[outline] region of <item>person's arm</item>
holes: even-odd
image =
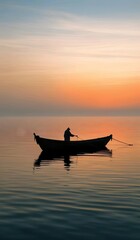
[[[70,136],[72,137],[76,136],[70,132]]]
[[[70,132],[70,136],[72,137],[76,136],[74,137],[78,137],[78,135],[75,135]]]

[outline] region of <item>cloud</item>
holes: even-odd
[[[46,14],[47,18],[49,22],[50,29],[61,30],[65,31],[78,32],[85,32],[91,34],[89,33],[107,34],[120,35],[120,34],[124,36],[140,36],[140,32],[139,29],[140,25],[140,21],[138,18],[137,20],[133,19],[129,20],[125,20],[121,19],[121,20],[116,19],[91,17],[85,17],[72,14],[63,12],[53,11],[48,11]]]
[[[14,35],[1,38],[0,42],[0,46],[10,48],[25,50],[29,51],[34,49],[35,51],[40,50],[44,50],[49,53],[63,55],[72,55],[82,57],[88,56],[91,57],[114,57],[112,56],[119,57],[137,58],[140,57],[140,46],[139,42],[140,32],[140,21],[119,21],[107,19],[98,19],[76,16],[72,14],[54,11],[43,11],[41,19],[35,19],[33,23],[33,21],[14,23],[6,23],[10,32],[11,28]]]

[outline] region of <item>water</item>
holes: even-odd
[[[96,239],[100,240],[109,239],[122,239],[133,240],[140,239],[140,174],[140,128],[139,126],[140,118],[102,117],[99,118],[95,117],[72,117],[26,118],[0,118],[0,162],[1,166],[0,171],[0,240],[45,239],[78,239],[83,240]],[[117,139],[133,144],[133,147],[113,141],[108,143],[109,152],[101,152],[94,154],[88,154],[77,156],[71,156],[69,164],[65,163],[64,159],[60,158],[52,160],[41,161],[38,165],[34,163],[40,155],[41,151],[34,141],[32,134],[34,132],[40,135],[50,138],[63,139],[63,132],[67,127],[71,127],[71,131],[83,139],[105,136],[112,133]]]

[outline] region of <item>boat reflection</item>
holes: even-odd
[[[83,156],[91,156],[108,157],[112,157],[112,150],[107,149],[109,148],[105,148],[99,151],[93,152],[84,153],[72,152],[71,152],[49,151],[42,151],[37,160],[34,161],[34,168],[40,168],[40,167],[45,165],[46,166],[52,163],[57,160],[62,161],[64,162],[64,166],[66,170],[70,170],[70,167],[73,162],[72,160],[74,157]]]

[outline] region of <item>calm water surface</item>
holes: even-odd
[[[61,118],[54,117],[44,118],[0,118],[0,162],[1,166],[0,171],[0,240],[45,239],[78,239],[82,240],[95,239],[99,240],[110,239],[122,239],[133,240],[140,239],[140,124],[140,118],[103,117]],[[42,136],[50,138],[63,139],[63,132],[67,127],[71,127],[71,131],[76,134],[82,139],[98,137],[113,134],[115,138],[129,143],[133,143],[133,146],[128,146],[115,141],[114,140],[108,144],[109,151],[70,157],[70,161],[66,162],[64,158],[49,159],[37,161],[41,152],[38,145],[33,140],[33,132]]]

